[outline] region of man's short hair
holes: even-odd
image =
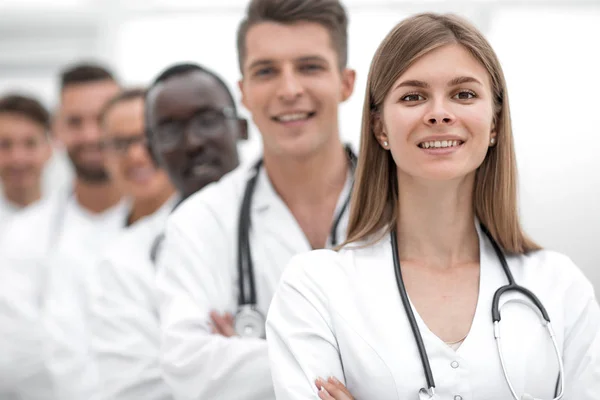
[[[162,71],[153,81],[148,89],[147,93],[150,93],[151,90],[159,84],[173,77],[182,75],[193,72],[198,72],[203,73],[214,78],[217,82],[225,91],[230,101],[232,107],[236,110],[236,103],[229,88],[222,78],[213,71],[198,64],[190,63],[179,63],[171,66]]]
[[[348,21],[346,10],[338,0],[252,0],[247,7],[246,15],[239,26],[237,35],[238,60],[240,69],[243,74],[243,66],[246,56],[246,39],[247,33],[252,26],[265,22],[274,22],[284,24],[292,24],[300,22],[313,22],[321,25],[328,30],[332,44],[338,56],[339,69],[346,68],[348,56],[348,37],[347,33]]]
[[[103,123],[107,115],[112,108],[121,103],[136,99],[140,99],[144,100],[146,95],[146,88],[136,87],[123,90],[113,97],[107,101],[107,102],[103,107],[100,114],[100,121]]]
[[[183,75],[194,72],[197,72],[205,74],[214,78],[217,82],[224,90],[230,101],[230,105],[237,114],[237,110],[236,103],[232,94],[227,85],[222,78],[213,71],[198,64],[192,63],[180,63],[170,66],[161,72],[159,74],[153,81],[146,92],[146,98],[156,86],[174,77]],[[146,131],[149,140],[151,132],[149,128],[151,124],[149,108],[146,104],[145,109]]]
[[[40,125],[48,132],[50,129],[50,115],[46,108],[36,98],[15,93],[8,94],[0,98],[0,113],[13,113],[24,117],[31,121]]]
[[[117,81],[113,73],[105,67],[100,65],[88,63],[80,63],[68,67],[63,70],[60,75],[60,88],[62,92],[67,86],[110,80],[111,81],[118,82]]]

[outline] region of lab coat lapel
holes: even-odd
[[[291,212],[277,193],[272,185],[264,168],[260,168],[259,175],[252,201],[252,224],[251,231],[255,231],[262,239],[267,238],[277,241],[279,247],[282,246],[292,253],[298,253],[311,250],[311,246]],[[250,238],[255,237],[254,233],[251,233]]]
[[[45,254],[53,250],[54,246],[58,241],[62,233],[64,220],[66,213],[67,203],[71,195],[71,190],[70,192],[57,194],[52,198],[48,199],[44,212],[44,222],[40,221],[40,226],[44,230],[39,245],[43,254]]]
[[[262,229],[278,236],[278,241],[283,244],[291,251],[299,252],[311,250],[311,245],[290,210],[277,193],[272,185],[264,168],[260,168],[259,177],[255,191],[252,204],[252,211],[253,225],[258,227],[260,225]],[[351,174],[349,174],[344,187],[338,199],[334,216],[334,221],[338,216],[351,193],[353,179]],[[339,219],[336,231],[337,246],[345,240],[349,216],[349,204]],[[327,247],[331,247],[331,234],[327,241]]]
[[[538,314],[526,305],[532,302],[521,294],[514,292],[507,292],[500,297],[499,306],[501,317],[500,331],[503,357],[508,375],[513,388],[519,396],[526,392],[537,398],[552,398],[554,394],[554,387],[558,373],[558,365],[554,353],[554,349]],[[486,308],[491,311],[493,294],[501,287],[508,284],[508,279],[504,273],[500,262],[488,238],[481,239],[484,244],[484,250],[485,263],[482,263],[482,274],[485,265],[485,276],[489,281],[486,292],[487,300]],[[478,347],[495,350],[490,356],[498,373],[502,374],[501,364],[495,341],[491,333],[493,328],[491,314],[487,316],[487,324],[479,324],[489,326],[488,342]],[[517,271],[528,266],[522,264],[526,258],[522,256],[516,257],[506,256],[508,265],[515,277],[516,283],[520,284]],[[505,384],[504,390],[508,391],[508,385]]]
[[[503,376],[500,359],[494,334],[492,317],[491,312],[494,293],[501,287],[508,284],[508,281],[498,257],[491,243],[480,227],[479,221],[475,221],[479,237],[480,249],[480,285],[478,305],[470,333],[458,352],[468,363],[469,367],[476,370],[489,371],[489,374]],[[518,393],[523,393],[524,381],[516,377],[523,377],[525,365],[523,356],[526,352],[523,341],[519,340],[515,341],[506,337],[506,329],[511,323],[503,321],[502,340],[503,352],[511,382]],[[505,393],[506,398],[510,398],[510,391],[505,381],[497,381],[500,386],[492,389],[497,393]],[[505,294],[503,298],[509,299],[510,294]]]
[[[356,250],[347,256],[354,259],[346,264],[351,286],[345,297],[336,298],[336,303],[330,305],[330,309],[340,315],[343,323],[339,329],[346,326],[353,343],[348,347],[365,349],[359,354],[341,354],[345,360],[351,359],[361,366],[360,371],[364,368],[372,372],[379,378],[363,393],[355,393],[358,398],[366,398],[381,391],[389,393],[390,385],[397,389],[397,384],[410,382],[416,386],[409,392],[415,397],[419,388],[426,385],[420,362],[411,363],[406,360],[419,360],[418,351],[399,293],[396,281],[389,234],[385,234],[375,245]],[[347,371],[347,379],[363,379],[353,375],[357,371]],[[399,398],[405,398],[406,393],[398,393]],[[377,296],[373,292],[373,288],[377,288]],[[402,371],[401,375],[396,371]]]

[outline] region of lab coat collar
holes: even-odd
[[[271,207],[278,201],[282,202],[282,201],[271,182],[263,165],[259,169],[257,182],[255,188],[255,192],[252,199],[252,212],[262,212],[269,209]],[[248,180],[254,175],[254,168],[250,168],[248,176]]]
[[[468,342],[489,336],[488,325],[484,322],[491,318],[490,312],[491,308],[492,298],[482,298],[484,293],[493,293],[496,289],[493,285],[497,281],[499,276],[503,275],[502,268],[491,243],[481,228],[479,219],[475,218],[474,223],[477,231],[479,243],[480,276],[479,293],[479,297],[471,331],[457,352],[463,352],[468,346]],[[363,250],[368,252],[367,259],[372,259],[377,256],[377,263],[393,265],[393,257],[390,239],[389,226],[387,226],[371,237],[380,238],[373,243],[372,250],[368,247]],[[420,328],[423,335],[427,335],[442,343],[440,339],[431,332],[426,325],[411,302],[411,304]],[[369,243],[369,239],[355,243],[359,247]],[[448,352],[453,352],[455,351],[447,347]],[[477,321],[482,321],[482,323],[477,323]],[[447,346],[441,346],[443,349]]]
[[[183,198],[179,193],[175,193],[159,208],[159,212],[161,213],[165,212],[167,213],[171,213],[178,205],[182,203],[183,199]]]
[[[276,191],[263,165],[259,170],[258,178],[254,195],[252,199],[252,210],[255,212],[259,212],[264,211],[278,202],[283,203],[283,201]],[[352,187],[353,179],[351,171],[349,169],[345,184],[340,194],[336,208],[336,213],[341,206],[342,206]],[[248,169],[248,180],[254,175],[254,164]]]
[[[276,191],[269,178],[265,168],[260,167],[254,195],[252,199],[252,214],[261,216],[261,222],[269,231],[282,233],[282,227],[290,226],[294,227],[293,231],[286,231],[283,240],[285,240],[291,249],[299,249],[300,244],[305,251],[311,250],[311,247],[306,236],[288,207]],[[338,199],[334,216],[337,216],[351,191],[353,180],[352,172],[348,169],[347,179]],[[337,229],[338,243],[345,239],[349,212],[349,206],[341,219]],[[249,167],[248,180],[254,175],[254,168]],[[330,246],[331,238],[329,236],[326,246]],[[289,219],[289,226],[282,218]]]
[[[479,260],[480,268],[478,300],[471,328],[465,340],[457,351],[458,354],[473,355],[480,350],[481,344],[484,343],[489,346],[495,346],[494,337],[490,335],[491,313],[493,294],[498,287],[497,282],[504,274],[500,263],[489,239],[482,229],[479,219],[476,217],[474,221],[479,240]],[[453,351],[448,348],[447,351]]]
[[[1,195],[0,198],[0,208],[1,208],[7,211],[7,213],[15,213],[23,209],[24,207],[14,203],[7,198],[3,195]],[[39,200],[31,204],[36,204]]]

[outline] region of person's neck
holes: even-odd
[[[338,197],[346,182],[349,165],[345,149],[337,137],[330,145],[326,146],[320,151],[303,158],[295,158],[288,155],[282,156],[271,154],[264,152],[264,167],[275,190],[287,205],[291,208],[295,204],[319,204],[326,198],[333,195]]]
[[[77,201],[80,206],[92,213],[101,213],[118,204],[122,197],[122,193],[119,187],[110,181],[102,184],[95,183],[91,184],[80,179],[76,179],[74,187],[74,194]]]
[[[161,191],[158,195],[143,199],[137,199],[135,200],[130,214],[127,221],[128,225],[132,224],[147,216],[153,214],[157,211],[175,194],[175,188],[167,188]]]
[[[401,260],[422,263],[438,268],[449,268],[457,265],[479,262],[479,247],[478,234],[474,222],[473,194],[474,176],[467,177],[458,182],[418,182],[411,178],[402,176],[400,180],[399,199],[399,220],[397,228],[399,256]]]
[[[5,188],[4,193],[5,199],[11,204],[17,207],[23,208],[28,206],[36,202],[41,199],[41,185],[37,185],[36,187],[26,190],[18,191],[12,191]]]

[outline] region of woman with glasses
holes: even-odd
[[[107,162],[107,167],[112,178],[122,189],[123,193],[130,198],[132,204],[126,225],[130,225],[144,217],[153,214],[174,197],[175,190],[166,172],[153,161],[147,146],[144,125],[144,107],[145,89],[129,89],[120,93],[106,104],[101,115],[101,125],[103,133],[103,142],[106,148]]]

